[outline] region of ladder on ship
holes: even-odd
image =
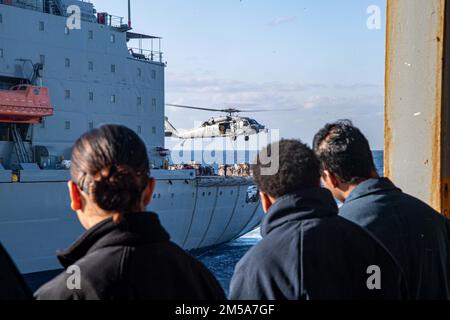
[[[11,131],[15,149],[18,157],[19,163],[31,163],[30,158],[23,141],[22,137],[16,124],[12,124],[11,127]]]
[[[48,13],[56,15],[63,15],[63,9],[60,1],[58,0],[46,0],[45,3],[45,12]]]

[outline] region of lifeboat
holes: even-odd
[[[17,85],[8,90],[0,90],[0,123],[19,123],[36,124],[42,122],[42,118],[52,116],[53,114],[53,109],[47,88],[29,85]]]

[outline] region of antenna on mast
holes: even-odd
[[[132,27],[131,20],[131,0],[128,0],[128,26],[131,30]]]

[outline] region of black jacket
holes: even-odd
[[[338,208],[330,192],[326,190],[317,188],[282,197],[273,205],[262,223],[262,241],[247,254],[238,264],[231,285],[231,299],[251,300],[255,299],[272,300],[304,300],[377,299],[400,299],[405,297],[405,289],[400,269],[392,257],[381,244],[360,227],[338,216]],[[381,290],[369,290],[368,283],[373,284],[370,278],[373,273],[368,268],[372,266],[378,266],[381,271]]]
[[[4,248],[0,245],[0,301],[11,300],[32,300],[32,294],[13,262]]]
[[[404,193],[389,180],[384,178],[371,179],[359,185],[351,194],[340,211],[340,215],[366,228],[373,234],[389,249],[404,271],[410,290],[410,298],[415,299],[450,299],[450,233],[448,228],[449,220],[439,214],[429,206],[417,199]]]
[[[44,300],[160,300],[225,300],[224,292],[215,278],[201,263],[170,241],[169,236],[160,223],[157,215],[150,213],[126,214],[121,223],[115,223],[110,219],[102,222],[88,231],[69,249],[57,256],[66,270],[73,273],[64,272],[43,287],[35,294],[37,299]],[[69,267],[74,265],[78,267],[81,273],[81,289],[70,290],[66,284],[76,285],[73,271]]]

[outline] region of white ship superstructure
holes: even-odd
[[[53,114],[36,123],[20,120],[25,118],[6,116],[0,108],[0,240],[9,251],[23,273],[39,272],[59,268],[55,255],[56,250],[66,247],[81,234],[82,230],[70,208],[66,186],[69,176],[67,165],[73,143],[82,133],[103,123],[121,123],[136,131],[147,145],[152,165],[156,168],[162,167],[165,158],[160,153],[164,146],[164,75],[166,66],[161,50],[161,38],[133,32],[126,20],[104,13],[97,13],[90,2],[72,0],[0,0],[0,90],[5,91],[15,87],[18,95],[22,86],[43,87],[47,89],[53,108]],[[252,178],[198,177],[193,170],[168,171],[164,170],[152,170],[159,183],[150,210],[157,212],[175,242],[189,250],[204,248],[229,241],[252,230],[259,224],[262,214],[259,203],[255,197],[249,197],[248,189],[252,184]],[[77,5],[81,10],[81,29],[67,28],[67,7]],[[150,42],[152,50],[132,49],[127,45],[137,40]]]

